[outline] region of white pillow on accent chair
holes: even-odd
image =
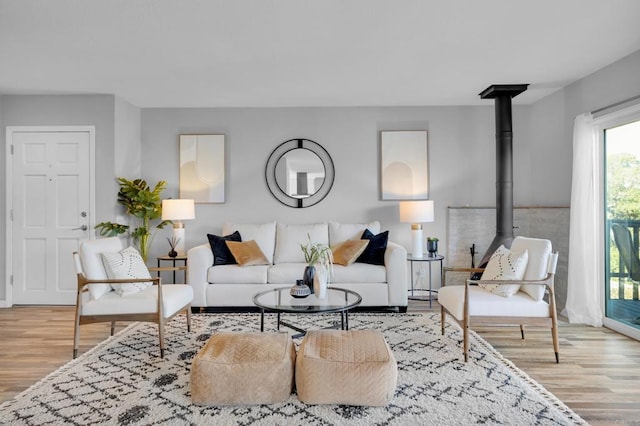
[[[103,263],[109,279],[126,279],[151,278],[149,271],[138,251],[133,247],[128,247],[116,253],[102,253]],[[136,282],[134,283],[112,284],[113,289],[121,296],[126,296],[145,289],[153,284],[150,282]]]
[[[508,249],[501,245],[491,256],[489,261],[482,275],[481,280],[522,280],[526,271],[528,262],[528,251],[520,252],[515,252]],[[509,297],[514,295],[520,290],[521,284],[488,284],[480,283],[479,286],[489,292],[505,297]]]

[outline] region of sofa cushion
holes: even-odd
[[[363,232],[368,229],[374,234],[378,234],[380,231],[380,222],[376,221],[368,223],[340,223],[329,221],[329,244],[332,246],[336,246],[348,240],[360,239]]]
[[[273,256],[275,247],[276,235],[276,221],[257,224],[243,224],[227,222],[223,224],[222,234],[229,234],[236,230],[241,234],[243,241],[255,240],[256,242],[267,259],[269,263],[273,263]]]
[[[249,241],[242,242],[230,241],[226,241],[227,247],[228,247],[237,263],[241,266],[262,265],[270,264],[254,239]]]
[[[268,284],[276,284],[293,285],[297,282],[295,281],[303,278],[303,275],[306,264],[304,263],[277,263],[270,267],[267,274]]]
[[[101,252],[117,252],[123,248],[121,240],[117,237],[110,237],[86,241],[80,244],[79,250],[83,271],[86,277],[93,280],[99,280],[108,278],[103,262]],[[108,283],[102,284],[88,284],[89,291],[91,298],[95,300],[112,291],[112,287]]]
[[[82,311],[82,315],[106,315],[140,313],[152,313],[157,312],[158,306],[158,286],[152,286],[145,289],[125,297],[121,297],[114,292],[110,292],[104,296],[99,300],[90,300],[83,303]],[[183,284],[167,284],[162,286],[163,298],[163,316],[166,318],[174,314],[181,308],[190,303],[193,299],[193,287]]]
[[[369,243],[364,251],[355,262],[374,264],[375,265],[384,265],[384,256],[388,240],[388,235],[389,231],[385,231],[376,235],[373,234],[370,230],[366,229],[360,238],[370,240]]]
[[[524,276],[528,261],[528,251],[520,252],[514,252],[500,245],[492,255],[482,275],[481,280],[521,280]],[[520,284],[492,284],[480,283],[479,286],[485,290],[504,297],[510,297],[517,293],[520,288]]]
[[[218,283],[225,284],[244,284],[248,283],[263,284],[267,283],[267,271],[270,265],[257,265],[242,267],[236,264],[231,265],[220,265],[209,267],[207,275],[207,282],[214,284]]]
[[[356,240],[348,240],[344,241],[338,245],[331,248],[334,261],[333,263],[339,265],[348,266],[355,262],[355,261],[364,251],[369,243],[369,240],[358,239]]]
[[[224,236],[220,236],[212,234],[207,234],[208,239],[213,253],[214,261],[213,265],[220,265],[235,264],[237,263],[235,259],[226,244],[226,241],[241,241],[241,234],[237,230],[232,233]]]
[[[552,251],[552,245],[550,241],[545,239],[528,238],[519,236],[515,238],[511,246],[511,251],[522,251],[527,249],[529,253],[529,259],[523,280],[541,280],[546,277],[549,257]],[[535,300],[542,300],[544,296],[546,287],[545,285],[523,285],[519,290],[529,294]]]
[[[274,256],[274,263],[284,263],[299,262],[304,263],[304,256],[300,246],[309,244],[309,239],[314,244],[318,243],[323,244],[328,246],[328,225],[325,223],[311,224],[291,225],[278,223],[276,234],[276,246]]]
[[[518,292],[507,301],[504,297],[485,291],[477,286],[469,286],[469,296],[470,300],[469,309],[469,316],[500,316],[507,317],[511,316],[515,317],[522,316],[545,317],[549,317],[549,305],[543,301],[535,301],[528,295],[522,292]],[[449,285],[439,289],[438,294],[438,302],[448,310],[450,314],[459,320],[464,320],[464,285]]]
[[[384,266],[378,265],[374,265],[363,263],[354,263],[349,266],[335,265],[333,267],[333,273],[330,281],[336,283],[387,283],[386,269]]]
[[[126,279],[151,278],[149,271],[138,251],[133,247],[128,247],[118,252],[112,253],[102,253],[103,261],[107,275],[111,279]],[[142,290],[152,285],[152,282],[136,282],[120,284],[111,284],[116,293],[121,296],[126,296]]]

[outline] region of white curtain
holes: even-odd
[[[564,313],[571,323],[582,323],[599,327],[603,323],[602,300],[604,289],[604,279],[601,248],[600,203],[600,165],[598,139],[591,114],[582,114],[575,118],[573,137],[573,163],[570,220],[570,231],[568,269],[568,289],[566,307]]]

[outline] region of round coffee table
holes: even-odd
[[[300,314],[340,312],[341,316],[341,330],[348,330],[348,311],[361,303],[362,299],[360,295],[354,291],[333,287],[328,288],[326,296],[321,299],[312,294],[304,298],[294,298],[289,293],[291,287],[282,287],[257,293],[253,298],[254,304],[260,308],[261,314],[261,332],[264,331],[264,316],[265,312],[270,312],[277,313],[277,330],[282,325],[297,331],[302,334],[293,337],[298,337],[304,335],[307,331],[295,325],[281,320],[280,313],[296,313]]]

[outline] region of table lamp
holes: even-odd
[[[423,241],[422,222],[434,222],[434,204],[433,200],[422,200],[418,201],[402,201],[399,203],[400,221],[404,223],[411,223],[412,248],[411,255],[413,257],[418,258],[423,256]]]
[[[178,255],[185,255],[185,232],[183,220],[190,220],[195,218],[195,214],[194,199],[166,199],[162,201],[162,220],[171,220],[173,223],[173,237],[175,244],[174,250],[176,251]]]

